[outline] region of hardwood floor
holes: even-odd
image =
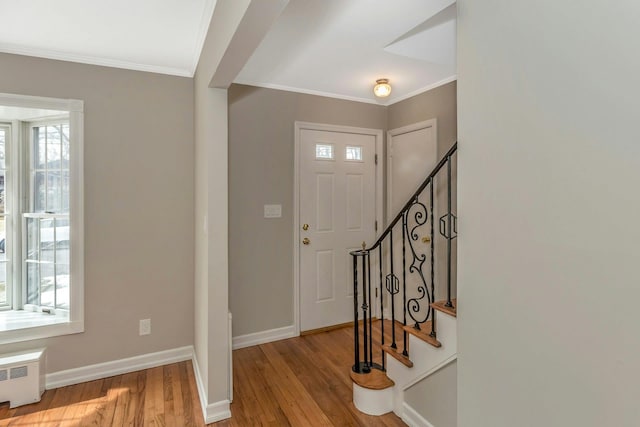
[[[346,328],[242,349],[234,351],[234,401],[231,405],[232,418],[210,425],[219,427],[286,426],[405,426],[395,414],[375,417],[360,413],[352,404],[352,385],[348,370],[352,362],[353,331]],[[0,405],[0,426],[204,426],[190,361],[165,366],[47,391],[39,403],[9,410],[8,403]]]

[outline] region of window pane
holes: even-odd
[[[5,188],[5,170],[0,169],[0,213],[4,213],[5,211],[5,193],[6,195]]]
[[[41,256],[40,260],[42,261],[55,262],[55,255],[54,251],[55,247],[54,220],[52,219],[40,219],[40,233],[39,237]]]
[[[362,147],[356,146],[347,146],[346,149],[346,160],[356,160],[361,161],[362,159]]]
[[[39,287],[40,283],[39,274],[39,263],[28,262],[27,264],[27,303],[32,304],[39,305]]]
[[[36,172],[33,185],[34,185],[33,191],[34,199],[34,212],[44,212],[46,209],[45,203],[46,199],[45,200],[46,180],[45,182],[46,174],[43,172]]]
[[[0,129],[0,169],[5,169],[6,167],[5,159],[6,145],[6,138],[7,134],[6,133],[6,129]]]
[[[333,153],[333,145],[327,144],[316,144],[316,158],[319,159],[332,159],[334,158]]]
[[[39,220],[32,218],[26,218],[27,225],[26,248],[26,254],[28,260],[39,260]]]
[[[46,207],[46,212],[60,212],[62,204],[62,193],[61,172],[58,170],[49,170],[47,173],[47,184]]]
[[[69,271],[69,266],[67,265],[56,264],[56,303],[58,308],[69,309],[69,280],[70,276]]]
[[[68,168],[69,152],[70,151],[69,144],[69,126],[65,124],[66,125],[62,125],[62,159],[67,161],[65,166],[64,167],[64,168]]]
[[[55,290],[55,269],[53,263],[40,263],[41,285],[41,305],[54,307],[55,303],[54,296]]]
[[[34,142],[35,140],[34,149],[34,155],[33,157],[36,170],[37,169],[44,169],[46,166],[46,134],[44,131],[44,127],[35,127],[34,130]]]
[[[6,219],[4,216],[0,216],[0,262],[3,262],[7,260],[6,255]]]
[[[56,219],[56,243],[57,255],[56,262],[69,264],[69,256],[68,251],[70,247],[70,228],[68,219]]]
[[[0,305],[6,305],[8,302],[7,297],[8,299],[7,289],[6,276],[7,262],[0,262]]]
[[[60,169],[61,151],[61,135],[60,128],[56,126],[47,126],[47,168],[52,169]]]
[[[62,190],[62,197],[60,213],[68,213],[70,208],[70,204],[69,199],[70,190],[69,183],[70,185],[69,170],[62,170],[62,178],[61,182]]]

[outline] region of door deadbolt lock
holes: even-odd
[[[423,237],[422,238],[422,242],[425,243],[429,243],[431,240],[430,236],[425,236]]]
[[[309,229],[309,225],[308,224],[304,224],[302,227],[303,230],[307,231]]]
[[[309,245],[310,243],[310,239],[305,237],[302,241],[303,244],[305,245]]]

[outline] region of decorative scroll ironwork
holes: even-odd
[[[457,218],[453,212],[452,172],[452,158],[458,149],[455,143],[444,157],[438,162],[432,171],[378,237],[375,243],[369,248],[363,243],[363,248],[349,253],[353,257],[354,329],[354,360],[353,371],[357,373],[369,373],[374,369],[385,370],[385,352],[392,350],[399,351],[396,339],[396,329],[400,323],[396,315],[396,301],[402,293],[402,324],[407,325],[407,311],[415,329],[420,329],[421,325],[430,320],[430,336],[436,337],[436,315],[431,305],[435,300],[435,242],[438,231],[446,240],[446,256],[447,268],[446,273],[447,295],[446,306],[452,306],[452,242],[457,236]],[[378,302],[373,299],[370,252],[378,248],[378,276],[381,286],[384,285],[388,293],[380,292],[380,308],[382,355],[382,364],[373,363],[372,314],[374,306]],[[446,191],[447,199],[445,215],[440,216],[440,212],[435,212],[434,199],[434,190],[436,179],[446,166]],[[394,261],[394,229],[397,225],[402,227],[402,273],[397,270],[398,265]],[[387,307],[390,311],[391,345],[385,345],[385,311],[384,302],[385,298],[389,303]],[[403,329],[403,355],[408,356],[406,329]],[[420,198],[428,186],[428,200],[421,202]],[[361,344],[363,344],[365,358],[361,359]],[[407,289],[413,298],[408,299]],[[360,310],[362,310],[362,321],[360,324]],[[409,250],[405,250],[408,242]],[[382,252],[385,244],[386,252]]]
[[[431,317],[433,296],[427,283],[424,271],[424,267],[427,257],[425,253],[420,253],[416,249],[415,243],[419,241],[418,229],[426,224],[429,218],[428,209],[416,196],[413,203],[406,213],[407,217],[413,216],[415,223],[409,230],[408,220],[403,221],[403,225],[406,230],[412,257],[413,258],[409,268],[410,273],[416,275],[420,279],[417,288],[418,296],[407,301],[407,307],[411,318],[415,322],[414,327],[420,330],[420,324],[425,322]],[[424,311],[421,306],[422,303],[426,304],[427,308],[424,317],[419,314]]]

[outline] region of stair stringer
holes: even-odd
[[[457,322],[455,317],[442,313],[437,313],[437,339],[442,343],[441,347],[437,348],[425,342],[413,335],[409,334],[410,359],[414,364],[413,368],[409,368],[392,357],[387,357],[387,376],[394,381],[393,393],[394,399],[393,412],[402,419],[404,398],[404,391],[408,388],[442,368],[457,358]]]

